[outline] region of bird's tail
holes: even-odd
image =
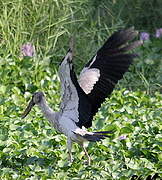
[[[112,132],[110,131],[101,131],[99,132],[95,132],[88,134],[86,134],[82,137],[89,141],[93,142],[100,141],[103,139],[107,138],[108,136],[110,139],[111,136],[107,134],[112,134]]]
[[[101,131],[99,132],[85,132],[87,133],[74,132],[75,134],[80,136],[88,141],[93,142],[100,141],[108,137],[112,137],[111,136],[107,134],[111,134],[114,132],[110,131]]]

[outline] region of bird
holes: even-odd
[[[39,91],[34,93],[28,105],[22,115],[22,118],[25,118],[29,113],[34,105],[38,105],[44,115],[58,132],[63,133],[67,138],[68,160],[73,163],[72,150],[72,143],[78,143],[82,147],[87,158],[87,162],[90,166],[91,162],[91,159],[85,147],[85,141],[96,142],[106,138],[106,137],[110,137],[111,131],[88,132],[90,131],[86,130],[92,126],[92,121],[105,99],[110,96],[115,87],[118,82],[128,70],[133,61],[133,59],[139,56],[138,54],[132,52],[128,54],[128,51],[132,50],[141,45],[142,41],[138,40],[134,40],[138,33],[134,28],[129,28],[125,29],[122,29],[115,32],[111,35],[103,45],[83,68],[78,78],[74,70],[73,61],[73,48],[70,47],[65,56],[60,63],[58,72],[61,84],[61,94],[62,100],[60,104],[60,109],[57,113],[51,109],[46,100],[44,92]]]

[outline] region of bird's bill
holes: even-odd
[[[33,98],[29,103],[27,107],[22,115],[22,118],[24,118],[28,115],[32,108],[35,104],[33,100]]]

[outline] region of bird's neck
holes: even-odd
[[[58,118],[57,117],[57,112],[54,112],[49,106],[45,99],[42,99],[40,103],[38,105],[44,115],[50,122],[55,124]]]

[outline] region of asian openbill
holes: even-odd
[[[45,99],[43,92],[38,92],[34,93],[31,100],[24,113],[22,117],[25,118],[35,104],[37,104],[46,118],[47,118],[56,129],[58,131],[66,135],[67,137],[67,145],[69,156],[70,163],[72,160],[72,155],[71,150],[73,142],[77,142],[83,149],[88,159],[88,164],[90,164],[90,158],[84,146],[84,141],[90,141],[94,142],[99,141],[107,137],[110,132],[109,131],[95,132],[90,132],[85,129],[91,127],[93,118],[104,101],[106,97],[109,97],[118,81],[122,78],[124,74],[132,63],[133,58],[137,57],[137,54],[131,53],[127,53],[127,51],[132,50],[143,43],[140,41],[136,41],[130,42],[137,36],[138,32],[133,30],[133,28],[129,28],[114,33],[97,52],[85,66],[81,72],[79,76],[78,81],[77,79],[72,62],[72,49],[69,50],[66,55],[63,59],[60,65],[59,70],[59,75],[61,83],[62,95],[62,100],[59,112],[54,112],[48,105]]]

